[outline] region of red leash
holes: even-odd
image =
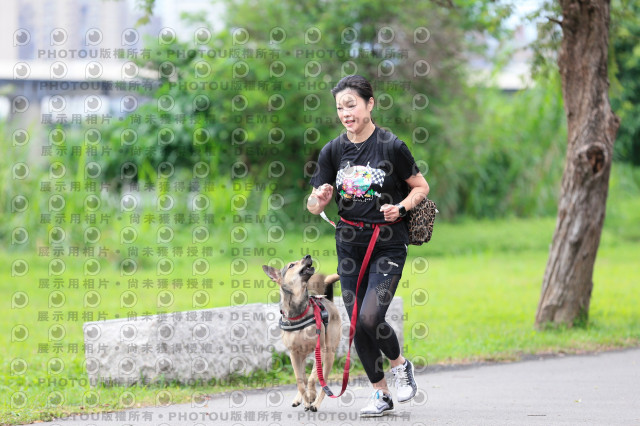
[[[367,249],[358,277],[354,299],[354,304],[351,317],[351,321],[349,335],[349,343],[347,356],[343,373],[343,379],[342,388],[339,395],[334,395],[328,386],[324,378],[322,369],[321,348],[321,328],[322,322],[320,314],[320,309],[312,299],[316,327],[317,341],[315,351],[317,374],[319,382],[328,397],[336,398],[340,397],[346,389],[349,377],[350,359],[350,354],[352,343],[355,333],[358,312],[357,299],[358,290],[367,268],[380,231],[380,226],[384,226],[394,224],[403,219],[394,222],[378,224],[371,224],[373,230],[373,234],[368,245]],[[340,220],[351,225],[362,227],[365,225],[361,222],[353,222],[343,219]]]

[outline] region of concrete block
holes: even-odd
[[[286,352],[278,323],[280,316],[278,304],[248,304],[241,306],[235,306],[140,317],[134,320],[120,319],[85,323],[83,327],[85,344],[86,370],[92,385],[100,382],[127,385],[138,383],[149,383],[163,380],[174,380],[184,383],[195,384],[227,377],[231,374],[247,375],[258,369],[269,369],[273,367],[273,354]],[[403,345],[402,316],[402,300],[395,297],[386,315]],[[340,297],[335,300],[342,317],[342,337],[337,356],[342,358],[347,352],[349,320]],[[352,347],[352,357],[357,357],[356,351]]]

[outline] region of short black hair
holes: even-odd
[[[374,97],[372,85],[367,79],[360,75],[349,75],[342,78],[331,91],[331,92],[335,99],[336,94],[346,89],[350,89],[355,90],[360,97],[366,101],[369,101],[370,98]]]

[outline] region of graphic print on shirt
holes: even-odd
[[[386,174],[383,170],[370,167],[368,163],[367,166],[356,165],[351,167],[349,163],[345,167],[338,171],[336,178],[336,186],[341,197],[348,200],[360,202],[372,201],[374,196],[381,197],[380,193]]]

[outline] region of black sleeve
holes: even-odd
[[[331,152],[331,147],[332,143],[331,141],[325,145],[320,152],[314,173],[309,181],[310,185],[316,188],[326,183],[332,184],[333,185],[336,179],[337,172],[333,164]]]
[[[404,180],[419,173],[420,171],[409,149],[404,142],[398,139],[394,148],[396,153],[395,158],[396,164],[394,164],[394,168],[398,171],[398,177]]]

